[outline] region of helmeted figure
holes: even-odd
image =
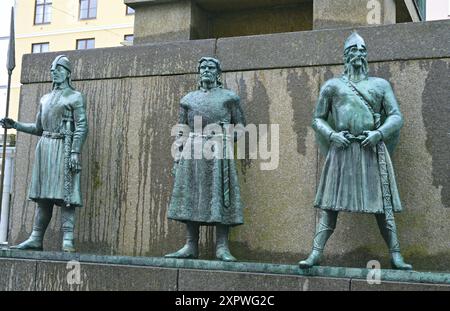
[[[352,33],[345,43],[344,52],[345,71],[341,77],[329,80],[322,86],[316,108],[312,126],[316,132],[320,149],[325,153],[326,157],[314,204],[320,211],[320,219],[316,229],[312,251],[309,257],[299,263],[301,268],[307,268],[319,264],[325,245],[335,228],[339,211],[375,214],[380,231],[390,250],[392,268],[408,270],[413,267],[405,263],[401,254],[393,212],[400,212],[402,208],[389,152],[393,150],[403,123],[403,118],[389,82],[383,79],[368,76],[367,52],[365,42],[357,33]]]
[[[220,62],[216,59],[204,56],[199,62],[198,69],[200,76],[198,90],[190,93],[183,97],[180,104],[179,123],[185,126],[185,141],[178,145],[179,151],[174,167],[174,186],[168,212],[168,218],[186,223],[187,232],[187,241],[184,247],[176,252],[165,256],[172,258],[198,258],[199,225],[216,225],[216,256],[219,260],[228,261],[236,261],[229,251],[228,240],[229,228],[243,223],[243,205],[241,201],[237,172],[234,160],[225,155],[230,153],[229,148],[237,138],[234,134],[230,135],[228,130],[229,126],[238,124],[245,125],[245,120],[240,104],[240,99],[235,93],[222,87]],[[209,158],[201,151],[213,142],[219,142],[215,147],[209,148],[215,152],[215,156]],[[196,126],[200,128],[200,132],[195,131]]]
[[[53,82],[52,92],[45,95],[41,98],[35,123],[21,123],[8,118],[0,120],[3,127],[14,128],[18,131],[41,136],[36,146],[31,183],[29,189],[29,199],[35,201],[37,205],[32,233],[28,240],[12,248],[27,250],[42,250],[44,234],[51,219],[54,205],[61,206],[61,219],[63,235],[63,251],[74,252],[74,236],[75,208],[83,206],[80,185],[81,165],[80,156],[88,131],[85,97],[73,88],[71,81],[72,66],[68,58],[64,55],[59,55],[53,62],[51,68],[51,74]]]

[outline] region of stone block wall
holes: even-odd
[[[75,87],[87,95],[90,132],[83,153],[83,189],[85,205],[77,214],[76,240],[79,252],[141,256],[160,256],[181,246],[184,242],[184,227],[165,218],[172,188],[171,127],[176,123],[179,98],[196,87],[196,68],[199,57],[208,55],[218,57],[223,63],[225,85],[240,94],[248,123],[261,124],[279,124],[280,140],[280,154],[278,170],[260,171],[261,160],[239,161],[240,179],[245,209],[245,225],[232,230],[231,249],[240,260],[285,263],[295,263],[310,251],[316,217],[312,204],[320,172],[322,157],[318,152],[310,124],[320,84],[342,72],[343,42],[353,29],[349,28],[242,37],[66,52],[73,62]],[[450,115],[450,44],[450,21],[440,21],[357,28],[368,44],[371,75],[388,79],[392,84],[405,119],[400,143],[393,158],[401,197],[405,211],[397,216],[401,244],[405,257],[418,270],[447,271],[450,260],[450,138],[448,134]],[[326,249],[324,264],[364,267],[369,260],[379,259],[384,269],[388,267],[387,249],[379,233],[373,216],[341,213],[337,228]],[[35,204],[26,199],[37,138],[19,132],[17,140],[17,157],[10,227],[10,242],[14,244],[26,238],[31,231]],[[25,55],[23,62],[20,121],[33,122],[39,98],[50,90],[49,65],[57,53]],[[61,241],[59,210],[55,209],[55,214],[46,237],[46,249],[59,250]],[[203,228],[201,257],[213,258],[214,233],[211,228]]]

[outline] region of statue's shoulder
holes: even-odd
[[[220,88],[218,89],[221,94],[221,96],[225,98],[227,102],[231,102],[230,101],[234,102],[238,102],[240,101],[240,97],[232,90],[223,88]]]
[[[64,95],[67,100],[68,98],[68,104],[74,108],[74,107],[78,107],[83,106],[86,104],[86,98],[84,94],[76,90],[69,88],[68,87],[65,91]]]
[[[192,91],[188,93],[184,96],[181,98],[180,103],[186,105],[187,105],[193,101],[200,93],[200,91],[198,90],[194,91]]]
[[[390,88],[391,86],[390,82],[388,80],[378,77],[369,77],[369,82],[373,85],[379,88],[385,89],[386,88]]]
[[[326,81],[321,87],[321,93],[324,94],[331,94],[335,92],[337,90],[342,87],[342,80],[343,79],[335,77],[337,78],[332,78]]]
[[[41,100],[41,103],[48,101],[51,97],[52,93],[51,91],[50,93],[48,93],[42,96],[40,102]]]
[[[83,96],[83,94],[82,93],[78,91],[68,87],[69,88],[64,89],[63,94],[64,97],[77,98],[82,98]]]

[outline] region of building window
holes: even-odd
[[[48,52],[49,50],[49,43],[47,42],[45,43],[38,43],[32,44],[32,53],[41,53]]]
[[[35,16],[34,23],[35,25],[40,24],[49,24],[51,21],[52,4],[52,0],[36,0],[35,5]]]
[[[414,3],[416,7],[418,14],[422,22],[426,20],[426,1],[424,0],[414,0]]]
[[[79,50],[86,49],[91,49],[95,48],[95,39],[91,38],[92,39],[81,39],[77,40],[77,47],[75,47]]]
[[[125,35],[124,38],[125,41],[129,42],[133,42],[134,39],[134,35],[132,34],[128,34],[130,35]]]
[[[135,14],[135,10],[132,8],[128,6],[126,6],[126,15],[133,15]]]
[[[80,0],[80,19],[95,19],[97,15],[97,0]]]

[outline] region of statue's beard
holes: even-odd
[[[352,61],[348,55],[345,59],[344,70],[344,75],[345,75],[350,79],[352,79],[356,74],[361,75],[361,74],[366,78],[368,77],[369,69],[368,62],[366,58],[365,57],[361,57],[361,65],[359,70],[358,67],[357,67],[353,65],[353,59]]]
[[[217,75],[217,76],[206,79],[203,79],[202,76],[199,77],[198,82],[198,87],[199,89],[202,88],[202,82],[206,82],[207,80],[210,84],[214,84],[215,81],[216,83],[216,87],[222,87],[222,83],[220,75]]]

